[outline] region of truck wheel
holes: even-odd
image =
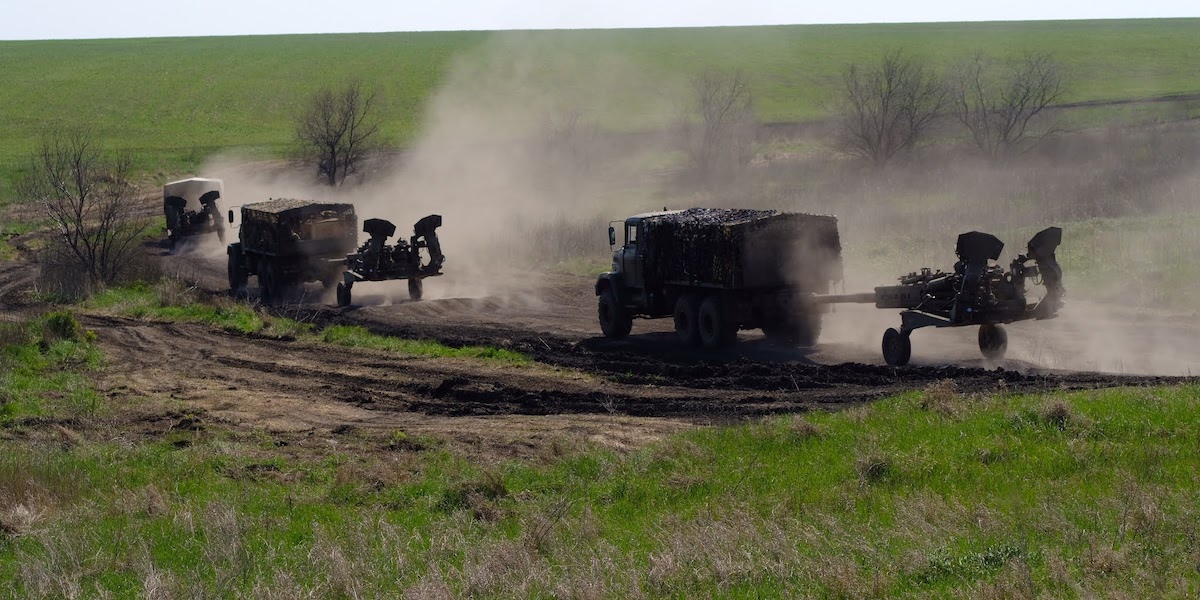
[[[693,294],[683,294],[676,302],[674,310],[674,324],[676,332],[682,342],[688,346],[698,346],[700,342],[700,335],[698,323],[699,298]]]
[[[258,269],[258,281],[260,292],[260,298],[265,303],[270,303],[274,301],[275,297],[279,292],[279,284],[275,267],[272,259],[268,258],[263,258],[259,260]]]
[[[911,357],[911,343],[909,333],[902,333],[894,328],[890,328],[884,333],[882,344],[882,350],[886,363],[891,366],[903,366],[907,365]]]
[[[1003,360],[1006,354],[1007,344],[1007,334],[1005,328],[998,324],[985,324],[980,326],[978,334],[978,343],[983,356],[990,361],[996,361]]]
[[[598,315],[601,328],[605,336],[614,339],[620,339],[625,337],[630,333],[632,326],[632,320],[624,306],[620,304],[613,289],[609,286],[600,296],[598,302]]]
[[[727,317],[724,313],[720,296],[710,295],[703,299],[699,306],[697,314],[697,322],[700,340],[706,348],[713,349],[727,347],[736,342],[737,324]]]
[[[800,346],[811,347],[815,345],[820,335],[822,322],[822,316],[820,312],[814,310],[802,313],[796,317],[796,341]]]
[[[248,276],[241,267],[240,261],[236,253],[230,252],[228,256],[227,272],[229,285],[232,292],[236,293],[245,288]]]
[[[346,307],[350,305],[352,301],[351,287],[342,282],[338,282],[336,289],[336,295],[337,305],[340,307]]]
[[[773,342],[808,347],[814,346],[820,334],[821,322],[821,313],[813,311],[781,319],[777,321],[764,322],[761,326],[764,335]]]
[[[408,281],[408,288],[409,298],[414,301],[417,301],[421,300],[423,292],[423,283],[421,279],[417,278],[410,278]]]

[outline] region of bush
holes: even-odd
[[[42,328],[42,346],[47,347],[58,341],[82,341],[84,337],[84,329],[72,312],[68,311],[56,311],[47,314],[44,318]]]

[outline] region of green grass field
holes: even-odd
[[[206,156],[230,148],[263,158],[285,154],[292,135],[291,117],[305,97],[319,86],[357,77],[380,90],[387,102],[383,133],[390,145],[404,145],[417,137],[429,99],[455,68],[474,65],[505,73],[529,91],[544,85],[546,95],[607,76],[604,106],[619,106],[621,114],[597,115],[613,128],[662,127],[662,95],[702,67],[742,68],[751,80],[762,120],[793,121],[825,116],[823,106],[845,63],[871,60],[896,47],[943,65],[957,61],[977,49],[997,55],[1012,51],[1052,51],[1069,66],[1072,84],[1067,101],[1133,98],[1200,91],[1195,65],[1200,63],[1200,47],[1194,43],[1200,19],[1169,20],[750,27],[621,31],[402,33],[67,41],[0,41],[0,182],[0,199],[10,196],[12,178],[47,127],[91,127],[105,143],[138,151],[146,171],[164,177],[194,169]]]
[[[772,418],[736,426],[702,428],[623,455],[564,438],[537,457],[479,464],[447,450],[440,439],[394,431],[384,435],[351,432],[304,441],[228,427],[169,398],[123,398],[118,403],[92,391],[87,373],[104,363],[86,333],[52,334],[62,316],[1,330],[0,369],[5,391],[25,380],[55,373],[28,390],[46,398],[31,419],[26,401],[0,414],[0,594],[12,597],[364,597],[584,597],[588,598],[773,597],[1187,597],[1200,590],[1195,449],[1200,440],[1200,388],[1193,386],[1019,395],[962,395],[948,382],[852,409]],[[152,437],[88,435],[141,410],[175,411],[186,426]]]

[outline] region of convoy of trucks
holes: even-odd
[[[822,318],[832,304],[854,302],[901,309],[902,326],[885,331],[881,347],[887,364],[906,366],[911,355],[910,332],[921,327],[979,326],[979,348],[987,359],[1002,359],[1008,344],[1003,324],[1021,320],[1054,318],[1065,295],[1055,252],[1061,241],[1061,229],[1053,226],[1037,234],[1007,270],[990,263],[998,259],[1004,243],[988,233],[971,232],[960,235],[956,249],[959,260],[952,273],[924,269],[901,278],[899,285],[877,287],[873,293],[830,294],[843,275],[838,221],[834,216],[751,209],[688,208],[639,214],[611,224],[607,232],[613,254],[611,270],[600,274],[595,283],[599,326],[604,336],[618,340],[631,334],[634,319],[672,318],[676,335],[684,345],[716,349],[733,346],[739,331],[760,329],[768,340],[790,345],[813,346],[820,335]],[[380,218],[365,219],[362,230],[370,239],[358,245],[358,217],[352,204],[281,198],[240,206],[239,240],[226,246],[229,287],[236,293],[245,289],[251,276],[256,277],[260,300],[269,303],[286,299],[290,291],[307,282],[320,282],[326,290],[335,287],[338,307],[351,305],[353,284],[365,281],[407,280],[410,299],[421,300],[424,278],[440,276],[445,259],[436,230],[443,224],[439,214],[417,220],[411,237],[388,244],[396,225]],[[172,249],[182,239],[213,232],[223,241],[225,227],[216,208],[224,189],[220,179],[191,178],[164,185],[164,210]],[[1046,292],[1038,302],[1026,301],[1026,280],[1046,285]],[[228,221],[235,224],[235,211],[228,210]]]

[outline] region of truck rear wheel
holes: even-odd
[[[227,271],[228,281],[231,291],[236,294],[246,286],[248,275],[242,268],[239,256],[236,252],[230,251],[228,255]]]
[[[632,320],[624,306],[620,304],[613,288],[609,287],[600,296],[598,302],[598,315],[601,328],[605,336],[614,339],[620,339],[628,336],[632,327]]]
[[[346,307],[351,304],[352,298],[351,287],[343,282],[339,282],[336,287],[336,295],[337,305],[340,307]]]
[[[681,341],[688,346],[700,346],[700,333],[698,323],[698,316],[700,300],[695,294],[682,294],[676,302],[673,315],[675,330]]]
[[[414,301],[418,301],[421,300],[423,292],[423,283],[421,279],[417,278],[410,278],[408,281],[408,288],[409,298]]]
[[[821,316],[820,312],[812,311],[773,321],[762,323],[761,327],[764,334],[771,341],[807,347],[815,345],[820,334],[821,324]]]
[[[271,303],[280,292],[277,272],[273,260],[269,258],[261,258],[258,264],[258,283],[260,291],[260,298],[265,303]]]
[[[737,323],[726,317],[720,297],[716,295],[710,295],[703,299],[699,306],[697,314],[697,323],[700,340],[706,348],[713,349],[728,347],[736,341]]]

